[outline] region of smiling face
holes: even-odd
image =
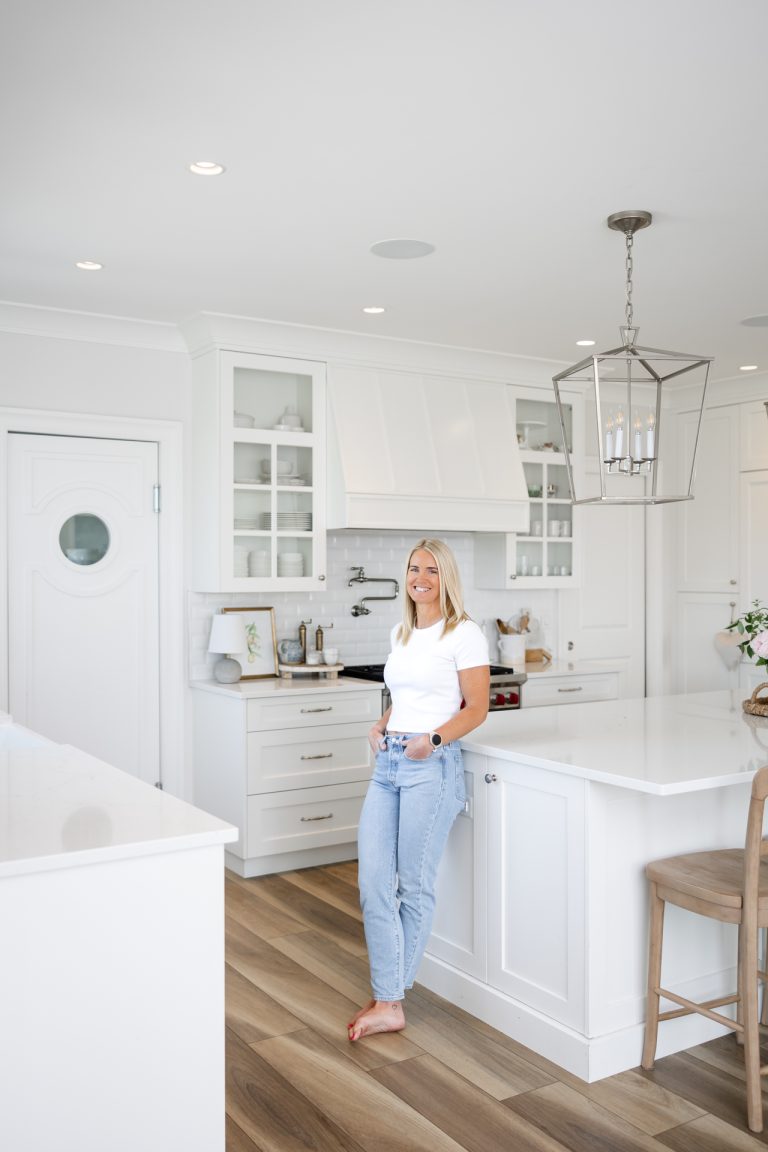
[[[423,549],[417,549],[411,554],[407,576],[407,591],[417,610],[417,616],[437,619],[441,616],[440,601],[440,576],[436,559],[431,553]]]

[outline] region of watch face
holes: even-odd
[[[433,747],[438,748],[442,743],[442,739],[440,735],[436,733],[433,733],[430,738]]]

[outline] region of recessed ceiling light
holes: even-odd
[[[577,340],[576,342],[577,346],[594,346],[596,342],[593,340],[585,339],[583,340]]]
[[[103,266],[101,263],[85,260],[85,261],[76,261],[76,267],[81,270],[92,271],[102,270]]]
[[[413,259],[426,256],[435,251],[435,246],[425,241],[405,238],[395,238],[374,243],[370,248],[371,253],[381,257],[393,259]]]
[[[758,366],[753,364],[751,365],[744,365],[740,366],[740,370],[745,372],[750,371],[757,370]]]
[[[189,169],[193,174],[208,176],[215,176],[224,173],[225,167],[217,162],[209,161],[198,161],[190,164]]]
[[[385,309],[383,307],[375,306],[369,306],[362,309],[364,313],[371,314],[380,314],[385,312]]]

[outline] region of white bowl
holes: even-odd
[[[287,475],[291,473],[293,469],[292,462],[278,459],[276,463],[277,475]]]

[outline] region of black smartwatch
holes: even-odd
[[[437,732],[431,732],[429,736],[430,743],[433,749],[437,749],[443,744],[443,740],[441,735]]]

